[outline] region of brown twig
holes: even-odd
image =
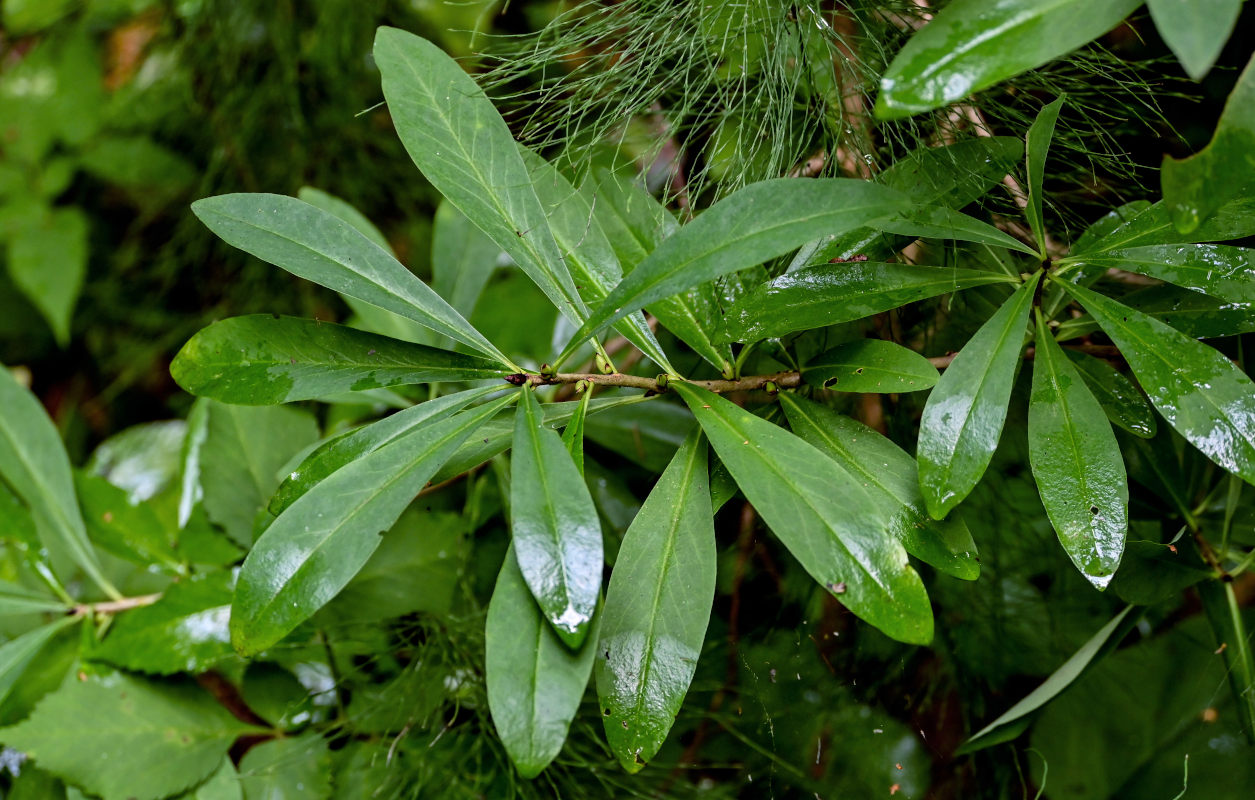
[[[83,603],[73,606],[68,613],[73,616],[85,616],[91,614],[112,614],[153,604],[162,597],[161,593],[122,598],[120,599],[94,603]]]

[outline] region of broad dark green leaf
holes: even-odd
[[[517,397],[514,393],[478,408],[416,428],[343,467],[301,496],[271,523],[243,563],[234,597],[230,623],[232,642],[243,654],[253,654],[270,647],[329,601],[352,579],[378,546],[379,534],[387,530],[454,451],[482,424]]]
[[[1255,331],[1255,303],[1227,303],[1197,292],[1166,284],[1135,291],[1121,297],[1122,303],[1153,317],[1190,336],[1200,339],[1223,337]],[[1063,320],[1056,330],[1056,340],[1064,341],[1086,335],[1099,329],[1091,315],[1083,314],[1078,317]]]
[[[1255,250],[1217,244],[1167,244],[1108,251],[1083,259],[1085,264],[1120,269],[1145,275],[1233,303],[1255,303]]]
[[[165,525],[149,503],[132,503],[125,490],[117,487],[102,478],[78,472],[75,482],[86,527],[93,542],[109,553],[145,567],[160,567],[180,573],[183,568],[176,555]]]
[[[921,420],[917,454],[921,490],[930,515],[939,520],[965,498],[983,475],[998,444],[1024,342],[1029,309],[1040,277],[1039,273],[1021,286],[977,332],[947,368],[928,400]]]
[[[1228,202],[1218,208],[1200,225],[1188,233],[1181,233],[1174,227],[1167,204],[1163,200],[1132,212],[1122,223],[1091,237],[1088,230],[1076,244],[1071,255],[1060,260],[1061,264],[1085,255],[1152,245],[1226,241],[1255,235],[1255,198],[1239,197]]]
[[[628,407],[619,408],[589,419],[585,427],[585,437],[654,473],[661,473],[670,462],[676,449],[684,440],[694,426],[693,418],[683,407],[670,403],[645,403]]]
[[[570,421],[564,430],[561,439],[581,475],[584,476],[584,433],[585,421],[592,392],[592,386],[587,386],[579,400]]]
[[[1072,350],[1064,350],[1066,354],[1087,384],[1110,421],[1130,433],[1143,438],[1149,438],[1155,435],[1157,426],[1153,412],[1141,391],[1125,376],[1107,362],[1088,354]]]
[[[45,699],[28,720],[0,732],[3,742],[28,754],[38,766],[107,800],[159,800],[201,782],[218,768],[235,738],[261,730],[240,722],[204,691],[189,684],[159,684],[118,674],[107,676],[68,681],[62,688]]]
[[[574,650],[582,644],[597,604],[603,569],[603,548],[600,522],[586,483],[557,433],[546,427],[533,391],[524,389],[516,415],[511,466],[510,510],[512,542],[518,565],[544,615],[561,639]]]
[[[75,492],[69,459],[57,430],[35,396],[18,382],[7,368],[0,364],[0,457],[0,475],[31,511],[44,544],[51,552],[72,560],[100,588],[115,598],[121,596],[105,576],[87,535]]]
[[[291,197],[271,194],[229,194],[197,200],[191,208],[206,226],[228,243],[297,276],[394,313],[465,344],[505,364],[511,363],[500,352],[439,296],[387,252],[347,222],[319,208]]]
[[[800,437],[825,453],[882,508],[897,508],[891,516],[891,530],[910,554],[946,573],[965,580],[975,580],[980,574],[976,546],[966,525],[958,515],[939,521],[928,517],[920,491],[915,460],[892,441],[868,427],[823,405],[803,399],[793,393],[781,393],[780,400],[791,428]]]
[[[831,489],[847,473],[826,454],[796,436],[714,394],[682,382],[675,382],[672,389],[687,402],[719,457],[755,509],[810,575],[852,612],[891,637],[909,643],[926,644],[933,636],[932,610],[922,580],[908,562],[907,553],[891,531],[894,516],[901,506],[880,502],[856,484],[840,495]]]
[[[1159,33],[1193,80],[1200,80],[1209,72],[1233,30],[1242,7],[1243,0],[1146,0],[1151,16]]]
[[[95,449],[85,467],[87,471],[124,490],[132,503],[139,503],[159,495],[177,482],[180,466],[180,452],[188,428],[185,420],[164,420],[135,425],[109,437]]]
[[[182,347],[171,365],[171,376],[188,392],[232,404],[263,405],[311,399],[346,392],[406,384],[501,378],[514,371],[488,359],[421,345],[315,320],[267,315],[228,318],[204,328]]]
[[[21,227],[8,241],[7,266],[12,281],[42,314],[53,331],[58,344],[63,348],[69,345],[71,316],[85,278],[88,259],[88,220],[78,207],[69,206],[52,209],[38,224]]]
[[[637,772],[656,755],[671,728],[693,676],[701,652],[714,595],[716,572],[716,548],[705,442],[695,430],[683,444],[650,493],[622,540],[602,611],[600,639],[597,644],[596,680],[607,740],[621,765],[629,772]]]
[[[0,703],[6,698],[27,667],[36,657],[48,642],[54,638],[62,629],[79,621],[77,617],[62,617],[61,619],[26,632],[0,645]]]
[[[1226,357],[1215,350],[1155,319],[1111,299],[1078,286],[1067,286],[1068,292],[1090,312],[1118,347],[1159,413],[1188,441],[1222,467],[1255,485],[1255,383]]]
[[[241,760],[239,767],[239,780],[244,800],[325,800],[331,796],[331,757],[326,739],[317,733],[307,733],[300,736],[273,739],[250,748]]]
[[[858,339],[829,350],[808,362],[802,370],[802,378],[807,384],[843,392],[884,393],[912,392],[930,388],[936,384],[940,376],[937,369],[925,358],[914,351],[892,342],[873,339]]]
[[[1184,234],[1194,231],[1216,210],[1232,200],[1251,197],[1255,192],[1255,56],[1252,56],[1228,99],[1212,140],[1206,148],[1193,156],[1182,161],[1166,156],[1161,166],[1161,180],[1163,196],[1176,229]]]
[[[1028,419],[1029,459],[1044,507],[1065,551],[1088,581],[1101,591],[1109,584],[1121,560],[1128,527],[1128,489],[1126,473],[1117,442],[1102,408],[1082,378],[1050,334],[1039,309],[1037,316],[1036,345]]]
[[[1043,188],[1046,160],[1057,120],[1064,101],[1062,95],[1041,109],[1028,131],[1026,142],[1026,161],[1028,185],[1028,205],[1025,211],[1040,253],[1044,255],[1046,251],[1045,240],[1045,228],[1043,214]]]
[[[502,249],[482,232],[455,205],[443,200],[437,208],[433,222],[431,254],[432,264],[432,288],[469,320],[486,285],[496,268]]]
[[[21,585],[0,580],[0,617],[21,616],[43,613],[64,613],[67,609],[66,604],[45,593],[31,590]]]
[[[182,800],[244,800],[239,777],[234,766],[229,757],[224,757],[220,766],[210,777],[186,795],[182,796]]]
[[[382,75],[383,92],[397,132],[415,164],[436,189],[514,259],[516,263],[572,322],[579,323],[586,317],[586,309],[565,266],[526,167],[508,127],[479,86],[458,63],[431,42],[395,28],[380,27],[375,38],[374,57]]]
[[[876,223],[872,227],[878,230],[911,238],[932,238],[972,242],[1006,248],[1033,255],[1038,254],[1026,245],[993,226],[961,212],[942,206],[917,206],[909,211]]]
[[[570,354],[585,336],[645,306],[722,275],[748,268],[782,255],[822,235],[838,235],[908,208],[907,199],[893,190],[862,180],[842,179],[793,180],[785,178],[754,183],[722,199],[664,241],[619,284],[589,318],[557,361]]]
[[[512,545],[507,551],[489,606],[485,630],[485,670],[488,701],[493,723],[512,762],[523,777],[534,778],[553,760],[566,740],[568,728],[579,707],[593,667],[598,621],[592,622],[592,640],[577,652],[570,651],[541,613],[518,566]]]
[[[1085,44],[1114,28],[1141,4],[1141,0],[998,0],[953,0],[912,37],[894,59],[882,78],[874,113],[881,119],[895,119],[947,105],[1016,75],[1042,65]]]
[[[103,642],[88,654],[90,658],[108,662],[128,670],[166,675],[182,672],[197,674],[207,671],[221,661],[233,655],[228,627],[232,597],[232,576],[230,571],[221,571],[171,584],[156,603],[122,613],[111,626]]]
[[[351,204],[335,196],[314,187],[305,186],[300,188],[297,194],[298,199],[322,210],[346,222],[381,248],[395,257],[395,253],[383,233],[363,214]]]
[[[817,265],[780,276],[737,302],[725,317],[725,336],[730,340],[748,342],[862,318],[920,300],[977,286],[999,283],[1017,282],[1018,278],[981,271],[957,268],[925,267],[896,263],[850,262]]]

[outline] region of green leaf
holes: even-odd
[[[439,296],[389,254],[347,222],[319,208],[290,197],[271,194],[230,194],[202,199],[192,204],[192,210],[208,228],[228,243],[297,276],[394,313],[469,346],[507,365],[511,362]]]
[[[331,757],[326,740],[318,733],[310,733],[300,736],[274,739],[251,747],[240,761],[239,778],[244,800],[295,800],[299,798],[311,800],[325,800],[331,796]]]
[[[1130,433],[1143,438],[1153,437],[1158,429],[1153,412],[1140,390],[1126,377],[1106,361],[1084,353],[1065,349],[1065,353],[1086,383],[1110,421]]]
[[[185,796],[185,800],[243,800],[239,777],[229,757],[225,757],[218,769],[206,780]]]
[[[881,119],[894,119],[948,105],[1016,75],[1042,65],[1090,42],[1118,25],[1141,4],[1141,0],[1001,0],[993,5],[986,0],[954,0],[934,16],[899,52],[882,77],[874,114]]]
[[[290,402],[395,385],[501,378],[513,371],[485,358],[412,343],[315,320],[267,315],[255,315],[225,319],[199,331],[176,355],[170,373],[185,391],[226,403],[260,405]]]
[[[829,350],[809,361],[802,371],[802,380],[813,386],[844,392],[883,393],[912,392],[930,388],[936,384],[940,376],[937,369],[924,357],[907,348],[889,341],[870,339],[858,339]]]
[[[1192,79],[1199,81],[1209,72],[1233,30],[1242,7],[1243,0],[1146,0],[1157,30]]]
[[[561,363],[585,336],[645,306],[722,275],[732,273],[782,255],[819,236],[840,234],[907,209],[906,199],[893,190],[865,181],[849,179],[794,180],[785,178],[754,183],[722,199],[662,243],[613,290],[574,337],[556,363]]]
[[[186,684],[158,684],[118,674],[68,682],[58,691],[47,697],[24,723],[0,731],[0,740],[27,753],[40,767],[106,800],[158,800],[199,783],[217,769],[231,744],[238,736],[259,731],[235,719],[204,691]]]
[[[1120,563],[1128,527],[1128,489],[1126,473],[1115,436],[1101,406],[1053,338],[1038,309],[1035,358],[1028,416],[1029,459],[1042,501],[1064,549],[1082,574],[1099,590],[1106,588]]]
[[[842,469],[841,484],[834,483],[834,493],[841,494],[835,487],[861,487],[879,508],[890,510],[890,529],[909,553],[945,573],[966,580],[975,580],[981,574],[976,546],[966,525],[957,515],[941,521],[931,519],[926,513],[919,485],[915,460],[892,441],[868,427],[823,405],[803,399],[793,393],[782,393],[779,400],[794,433],[829,456]]]
[[[569,453],[581,476],[584,476],[584,433],[585,421],[592,392],[592,386],[587,386],[579,400],[570,421],[564,430],[562,436],[562,443]]]
[[[587,421],[585,428],[586,436],[594,442],[655,473],[661,473],[670,462],[676,449],[684,440],[694,426],[693,418],[683,407],[669,403],[646,403],[611,410]]]
[[[125,490],[131,503],[139,503],[159,495],[177,482],[180,466],[180,452],[188,428],[185,420],[164,420],[131,426],[111,436],[99,445],[92,454],[86,466],[87,471],[106,479],[115,486]]]
[[[75,482],[85,523],[91,539],[103,549],[114,555],[145,567],[160,565],[177,572],[182,570],[165,526],[151,505],[131,502],[126,491],[113,485],[104,479],[78,472]]]
[[[1071,255],[1059,261],[1080,260],[1080,256],[1149,245],[1191,243],[1233,240],[1255,235],[1255,198],[1239,197],[1221,206],[1200,225],[1188,233],[1181,233],[1174,227],[1168,205],[1162,200],[1135,212],[1117,226],[1091,237],[1088,231],[1076,244]]]
[[[1108,251],[1082,259],[1084,264],[1120,269],[1148,276],[1234,303],[1255,303],[1255,250],[1231,246],[1210,244],[1167,244]]]
[[[77,207],[52,209],[39,225],[24,226],[8,240],[8,269],[13,282],[41,313],[52,328],[58,344],[63,348],[69,345],[71,316],[83,284],[88,262],[88,220]]]
[[[1040,272],[1019,288],[976,333],[949,365],[927,401],[921,421],[917,455],[921,490],[929,513],[935,519],[942,518],[968,495],[983,475],[997,446],[1005,419],[1013,383],[1023,348],[1028,314],[1040,276]]]
[[[6,698],[26,669],[39,654],[46,644],[51,640],[63,629],[79,621],[78,617],[64,617],[56,621],[26,632],[0,645],[0,703]]]
[[[822,264],[784,274],[745,296],[732,307],[725,318],[724,336],[730,340],[748,342],[859,319],[920,300],[977,286],[1018,281],[1010,276],[969,269],[917,266],[904,263],[855,262]]]
[[[387,239],[379,229],[363,214],[351,204],[335,196],[314,187],[302,186],[296,195],[299,200],[322,210],[347,223],[379,247],[395,257],[395,253]]]
[[[67,609],[66,604],[44,593],[30,590],[23,586],[5,581],[0,581],[0,617],[21,616],[43,613],[64,613]]]
[[[1252,197],[1255,192],[1255,55],[1242,73],[1226,104],[1210,144],[1194,156],[1182,160],[1166,157],[1161,166],[1162,192],[1174,225],[1179,232],[1188,233],[1195,230],[1216,210],[1232,200]]]
[[[915,239],[920,238],[930,238],[974,242],[1010,249],[1036,256],[1036,252],[1026,245],[993,226],[961,212],[942,206],[917,206],[908,211],[874,224],[874,229]]]
[[[1197,292],[1164,284],[1135,291],[1121,297],[1122,303],[1155,318],[1188,335],[1198,339],[1223,337],[1255,331],[1255,303],[1227,303]],[[1084,314],[1078,317],[1064,320],[1056,329],[1056,340],[1063,341],[1086,335],[1098,330],[1097,324],[1090,315]]]
[[[1026,146],[1027,155],[1026,162],[1029,202],[1025,211],[1034,237],[1038,244],[1040,254],[1046,254],[1045,231],[1043,212],[1043,188],[1046,160],[1059,114],[1065,98],[1061,96],[1041,109],[1028,131]]]
[[[154,604],[131,610],[119,616],[109,629],[107,638],[89,654],[90,659],[104,661],[129,670],[166,675],[182,672],[198,674],[213,668],[217,663],[233,655],[228,627],[232,597],[232,575],[228,570],[201,577],[195,577],[170,585]]]
[[[702,649],[714,595],[716,572],[716,550],[705,440],[696,431],[688,437],[650,493],[622,540],[602,612],[600,640],[597,644],[596,681],[607,739],[613,752],[627,772],[637,772],[656,755],[671,728],[692,679]]]
[[[716,395],[683,382],[673,382],[673,390],[683,398],[697,418],[716,453],[760,515],[811,576],[855,614],[893,638],[912,644],[926,644],[933,636],[932,610],[921,578],[909,564],[905,550],[891,532],[896,506],[878,503],[873,496],[856,485],[840,495],[831,489],[845,472],[831,458],[802,439]]]
[[[511,468],[510,510],[512,541],[518,565],[544,615],[561,639],[574,650],[583,642],[597,604],[603,569],[603,548],[600,522],[588,489],[578,469],[556,433],[545,426],[533,391],[524,389],[516,417]]]
[[[242,566],[232,606],[230,625],[232,642],[241,653],[251,655],[270,647],[333,598],[366,563],[379,544],[379,534],[389,529],[436,471],[477,428],[518,396],[513,393],[483,406],[421,426],[346,465],[298,498],[280,514],[260,537]]]
[[[343,467],[429,422],[445,418],[463,409],[472,402],[502,390],[501,386],[494,385],[465,391],[431,400],[391,415],[381,420],[345,433],[325,441],[307,455],[295,470],[288,474],[270,499],[269,512],[278,515],[313,487]]]
[[[587,312],[566,269],[518,148],[503,119],[474,80],[435,44],[396,28],[380,27],[375,38],[374,57],[382,75],[383,92],[399,137],[419,170],[437,190],[514,259],[516,263],[570,320],[579,324]]]
[[[432,267],[432,287],[460,313],[469,319],[486,285],[496,268],[502,249],[482,232],[454,205],[443,200],[437,208],[433,222],[431,253]]]
[[[1080,286],[1066,286],[1067,291],[1093,315],[1106,334],[1115,342],[1156,409],[1183,437],[1219,465],[1255,485],[1255,383],[1222,354],[1157,320]]]
[[[512,762],[523,778],[535,778],[553,759],[561,749],[585,691],[593,665],[599,621],[592,622],[591,641],[577,652],[572,652],[544,619],[518,566],[512,545],[507,551],[488,610],[485,631],[485,673],[488,701],[493,723]]]
[[[17,381],[6,367],[0,365],[0,432],[0,475],[32,512],[45,547],[55,554],[63,554],[76,564],[106,593],[115,598],[121,596],[103,574],[97,557],[88,538],[75,493],[69,459],[57,430],[34,395]]]

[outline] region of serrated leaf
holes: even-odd
[[[1026,145],[1026,161],[1029,201],[1025,212],[1041,254],[1046,254],[1045,231],[1043,212],[1043,187],[1046,160],[1057,120],[1065,98],[1061,96],[1042,108],[1027,132]]]
[[[331,757],[326,740],[318,733],[308,733],[300,736],[274,739],[254,746],[241,759],[239,769],[239,783],[243,791],[243,800],[285,800],[292,799],[325,800],[331,796]]]
[[[890,529],[910,554],[946,573],[964,580],[976,580],[980,573],[976,546],[966,525],[957,515],[939,522],[928,517],[920,491],[915,460],[890,440],[868,427],[825,406],[801,398],[793,393],[781,393],[780,401],[792,430],[800,437],[825,453],[873,498],[878,507],[892,509]]]
[[[603,545],[599,518],[585,482],[558,435],[544,426],[540,408],[532,390],[524,390],[516,415],[511,468],[510,518],[513,547],[519,569],[549,624],[567,645],[575,650],[583,643],[599,598],[603,566]]]
[[[1158,429],[1153,412],[1140,390],[1125,376],[1107,362],[1085,353],[1066,349],[1065,353],[1086,383],[1110,421],[1130,433],[1143,438],[1153,437]]]
[[[113,485],[125,490],[131,503],[140,503],[160,494],[177,481],[180,467],[180,453],[187,429],[185,420],[164,420],[131,426],[109,437],[96,448],[87,463],[86,470],[107,480]]]
[[[46,644],[51,640],[63,629],[79,621],[78,617],[64,617],[61,619],[26,632],[7,641],[0,645],[0,702],[4,702],[25,670],[39,654]]]
[[[302,495],[272,522],[251,550],[241,569],[232,605],[230,626],[233,645],[245,655],[266,650],[329,601],[352,579],[378,546],[379,534],[389,529],[435,472],[480,425],[517,398],[514,393],[478,408],[424,425],[395,439],[342,468]]]
[[[85,523],[91,539],[103,549],[114,555],[145,567],[160,565],[168,570],[181,571],[182,567],[176,555],[165,526],[150,504],[131,502],[126,491],[113,485],[104,479],[83,473],[77,473],[75,483]]]
[[[1010,276],[975,270],[857,261],[845,263],[823,264],[787,273],[765,284],[739,301],[729,310],[724,322],[724,336],[730,340],[748,342],[859,319],[916,301],[977,286],[1018,281]]]
[[[590,641],[576,653],[571,651],[540,612],[518,566],[512,545],[507,551],[488,609],[485,632],[485,673],[489,708],[494,726],[512,762],[523,778],[535,778],[554,758],[561,749],[585,691],[593,665],[598,622],[593,620]]]
[[[243,800],[239,777],[233,764],[228,757],[223,759],[222,764],[210,777],[185,796],[185,800]]]
[[[1243,0],[1146,0],[1151,16],[1159,33],[1192,79],[1201,80],[1211,69],[1233,30],[1242,7]]]
[[[606,736],[613,752],[627,772],[637,772],[656,755],[671,728],[693,676],[701,652],[714,595],[716,572],[716,550],[705,441],[694,431],[679,448],[625,534],[617,556],[601,618],[600,638],[597,644],[596,679]]]
[[[1100,404],[1090,392],[1083,379],[1050,334],[1039,309],[1037,316],[1036,346],[1028,418],[1029,460],[1042,502],[1065,551],[1090,583],[1101,590],[1106,588],[1120,563],[1128,527],[1128,489],[1126,472],[1114,434]]]
[[[119,616],[109,629],[107,638],[88,655],[91,659],[109,662],[119,667],[134,671],[167,675],[183,672],[198,674],[213,668],[217,663],[233,655],[228,627],[232,597],[232,576],[228,570],[171,584],[154,604],[131,610]]]
[[[794,435],[712,393],[683,382],[673,382],[673,390],[683,398],[700,423],[716,453],[762,518],[813,578],[855,614],[889,636],[908,643],[925,644],[933,635],[932,611],[921,578],[909,564],[904,548],[890,532],[896,508],[879,503],[857,484],[840,496],[832,491],[833,480],[839,480],[845,471],[823,452]]]
[[[1001,0],[993,5],[987,0],[953,0],[912,37],[892,61],[882,78],[874,113],[881,119],[895,119],[950,104],[1016,75],[1042,65],[1085,44],[1114,28],[1139,6],[1142,0]]]
[[[74,206],[52,209],[39,224],[21,227],[8,241],[7,267],[13,282],[40,312],[54,332],[57,343],[63,348],[69,345],[71,316],[83,283],[88,263],[88,221],[83,212]]]
[[[844,392],[877,393],[894,393],[918,391],[930,388],[936,384],[940,376],[937,369],[927,359],[915,352],[892,342],[873,339],[860,339],[837,346],[808,361],[802,371],[802,380],[813,386]]]
[[[1084,258],[1084,264],[1120,269],[1145,275],[1233,303],[1255,303],[1255,250],[1217,244],[1169,244],[1105,251],[1101,255]]]
[[[437,208],[433,221],[431,253],[433,289],[447,300],[453,308],[469,319],[485,287],[496,268],[502,249],[482,232],[452,203],[443,200]]]
[[[1255,383],[1224,355],[1163,323],[1111,299],[1078,286],[1066,286],[1067,291],[1091,313],[1108,336],[1115,342],[1156,409],[1183,437],[1219,465],[1255,485]]]
[[[40,767],[107,800],[158,800],[202,781],[218,768],[232,742],[239,736],[260,730],[238,721],[201,689],[185,684],[160,684],[116,674],[69,682],[42,702],[28,720],[0,732],[0,740],[27,753]]]
[[[1028,314],[1041,273],[1036,273],[1033,278],[1021,286],[976,333],[949,365],[929,397],[921,421],[917,455],[920,485],[929,514],[935,519],[942,518],[968,495],[983,475],[997,446],[1005,419],[1013,382],[1023,347]]]

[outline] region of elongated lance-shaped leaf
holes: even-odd
[[[592,385],[586,387],[576,406],[569,422],[564,430],[561,438],[564,446],[569,453],[581,476],[584,476],[584,425],[587,414],[592,393]]]
[[[321,209],[346,222],[384,250],[395,257],[395,253],[385,236],[369,219],[350,203],[331,194],[314,187],[304,186],[298,190],[297,199]]]
[[[241,653],[252,654],[270,647],[333,598],[365,564],[378,545],[380,534],[391,526],[437,470],[475,430],[499,410],[517,399],[517,392],[483,406],[422,426],[340,469],[298,499],[273,521],[244,561],[235,592],[230,623],[232,642]]]
[[[808,361],[802,370],[802,378],[807,384],[843,392],[878,393],[895,393],[919,391],[933,387],[940,377],[937,369],[925,358],[914,351],[892,342],[874,339],[860,339],[837,346]]]
[[[493,723],[512,762],[523,778],[534,778],[553,760],[564,744],[570,724],[579,707],[593,667],[598,621],[592,622],[592,639],[576,653],[571,651],[542,616],[521,573],[512,546],[507,551],[488,609],[485,632],[485,676],[488,701]]]
[[[293,274],[394,313],[469,346],[507,365],[512,363],[439,296],[382,248],[347,222],[323,210],[294,198],[271,194],[229,194],[197,200],[191,208],[200,220],[224,241]]]
[[[906,212],[876,223],[872,227],[878,230],[912,238],[931,238],[973,242],[1006,248],[1032,255],[1038,255],[1031,248],[991,225],[961,212],[942,206],[917,206]]]
[[[1088,311],[1117,346],[1156,409],[1183,437],[1219,465],[1255,485],[1255,383],[1226,357],[1217,351],[1155,319],[1109,298],[1078,286],[1067,285],[1066,289]]]
[[[847,491],[833,492],[833,485],[848,474],[828,455],[800,438],[710,392],[682,381],[671,384],[692,410],[715,451],[754,508],[809,574],[855,614],[891,637],[907,643],[926,644],[933,636],[932,610],[922,580],[908,562],[907,553],[891,531],[901,506],[878,501],[860,485],[850,481]]]
[[[655,756],[672,726],[697,665],[711,611],[716,579],[716,551],[706,443],[695,430],[678,450],[626,532],[616,560],[602,614],[595,675],[606,735],[612,751],[626,771],[637,772]]]
[[[79,621],[76,617],[67,616],[19,635],[0,645],[0,703],[7,697],[28,666],[50,640],[64,628]]]
[[[910,554],[947,574],[966,580],[976,580],[980,572],[976,546],[966,525],[957,514],[939,522],[928,517],[920,492],[915,460],[889,439],[870,428],[821,404],[803,399],[791,392],[780,395],[782,406],[793,432],[825,453],[836,463],[883,508],[893,508],[891,530]]]
[[[874,113],[881,119],[894,119],[944,106],[1072,51],[1114,28],[1141,4],[1140,0],[953,0],[907,42],[883,75]]]
[[[383,92],[399,137],[420,171],[443,196],[497,243],[571,321],[578,324],[586,318],[586,309],[565,266],[526,167],[508,127],[485,94],[463,68],[436,45],[413,34],[393,28],[378,28],[373,55],[382,75]]]
[[[88,538],[75,492],[69,459],[57,430],[34,395],[19,383],[5,366],[0,364],[0,446],[0,475],[29,508],[35,520],[44,545],[52,553],[69,559],[109,596],[116,599],[121,596],[104,575],[95,552]]]
[[[432,287],[465,317],[470,318],[484,289],[496,268],[502,249],[462,213],[455,205],[445,200],[437,208],[433,221],[431,253],[432,271]]]
[[[1142,392],[1125,376],[1106,361],[1084,353],[1072,350],[1064,350],[1065,354],[1080,374],[1112,423],[1132,434],[1144,438],[1154,437],[1157,429],[1154,413]]]
[[[1062,264],[1083,256],[1152,245],[1227,241],[1255,235],[1255,198],[1237,198],[1221,206],[1198,227],[1187,233],[1177,231],[1172,222],[1168,206],[1162,200],[1135,211],[1118,225],[1090,236],[1090,231],[1100,226],[1098,222],[1079,239],[1068,257],[1058,260]]]
[[[1128,527],[1128,487],[1125,467],[1111,425],[1084,380],[1054,340],[1039,309],[1036,314],[1036,345],[1028,419],[1029,460],[1043,505],[1065,551],[1088,581],[1101,591],[1109,584],[1121,559]]]
[[[600,590],[604,556],[600,521],[586,484],[557,433],[547,428],[533,390],[525,389],[516,414],[511,467],[511,532],[517,563],[543,614],[560,638],[575,650],[586,638]]]
[[[850,179],[821,179],[811,180],[777,179],[751,184],[721,200],[663,242],[613,290],[574,337],[556,363],[561,363],[588,335],[649,304],[725,274],[735,272],[785,254],[820,235],[842,233],[908,209],[908,201],[896,191],[869,182]]]
[[[1255,303],[1227,303],[1203,294],[1167,284],[1160,284],[1123,295],[1119,298],[1123,304],[1149,315],[1194,338],[1201,339],[1224,337],[1255,331]],[[1063,320],[1055,330],[1056,339],[1060,342],[1094,333],[1099,328],[1091,315],[1083,314],[1078,317]]]
[[[929,515],[939,520],[967,496],[983,475],[998,444],[1024,342],[1028,314],[1040,276],[1040,272],[1017,290],[977,332],[947,368],[929,398],[922,416],[917,451],[920,485]]]
[[[1108,251],[1081,259],[1088,265],[1116,268],[1141,274],[1234,303],[1255,303],[1255,250],[1231,246],[1211,244],[1167,244]]]
[[[1192,79],[1201,80],[1211,69],[1234,28],[1244,0],[1147,0],[1148,7],[1157,30]]]
[[[969,269],[918,266],[898,263],[850,262],[817,265],[780,276],[740,299],[729,311],[724,321],[724,339],[747,342],[859,319],[916,301],[977,286],[1019,281],[1011,276]]]
[[[56,599],[44,593],[33,591],[22,586],[4,581],[0,581],[0,617],[19,616],[42,613],[63,612],[67,611],[67,604]]]
[[[308,454],[296,468],[285,477],[268,504],[269,512],[277,516],[305,493],[338,470],[423,425],[449,416],[460,411],[472,402],[502,390],[501,386],[486,386],[440,397],[409,408],[367,425],[341,434],[325,441]]]
[[[1026,149],[1026,163],[1028,182],[1028,204],[1025,210],[1028,220],[1041,254],[1046,252],[1043,210],[1043,187],[1046,160],[1064,98],[1061,96],[1041,109],[1028,131]]]
[[[305,400],[339,393],[406,384],[502,378],[512,371],[492,360],[408,342],[337,325],[293,317],[256,315],[226,319],[203,329],[184,345],[171,364],[171,373],[177,383],[188,392],[232,404],[261,405]]]

